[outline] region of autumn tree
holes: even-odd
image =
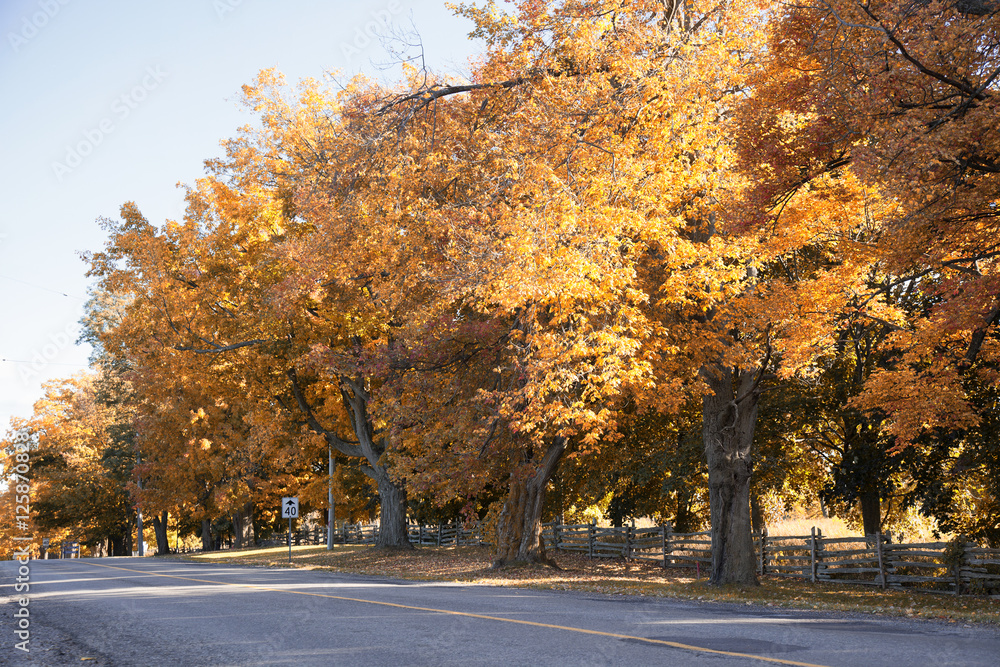
[[[475,228],[445,208],[456,245],[492,268],[476,286],[474,309],[515,320],[519,353],[511,359],[518,383],[497,396],[501,419],[514,434],[509,499],[500,519],[498,562],[545,559],[538,540],[538,521],[546,483],[567,451],[582,453],[595,449],[605,434],[614,441],[614,401],[624,391],[647,392],[652,387],[654,360],[663,359],[667,387],[673,381],[676,393],[660,388],[658,406],[673,410],[685,400],[680,388],[694,371],[690,356],[707,357],[701,350],[679,361],[668,335],[659,335],[685,303],[696,303],[711,266],[745,247],[716,242],[713,259],[694,247],[714,235],[694,236],[699,224],[705,233],[714,223],[718,201],[712,189],[722,183],[728,147],[721,141],[727,95],[741,74],[735,60],[719,65],[719,55],[752,43],[753,23],[746,27],[747,7],[734,7],[732,13],[715,8],[647,6],[566,2],[545,6],[526,2],[503,16],[487,8],[463,7],[489,45],[487,60],[468,86],[429,86],[409,97],[423,111],[446,96],[465,93],[490,114],[474,124],[490,157],[502,157],[500,179],[479,177],[500,188],[466,197],[468,213],[477,212]],[[715,28],[738,16],[739,28],[731,32]],[[467,163],[464,173],[483,168],[483,161]],[[728,269],[711,283],[741,274]],[[724,301],[724,289],[710,298]]]
[[[922,433],[911,446],[901,453],[902,465],[913,481],[908,495],[910,500],[919,506],[923,514],[933,517],[942,532],[964,535],[973,540],[981,540],[995,548],[1000,544],[1000,440],[1000,400],[995,386],[980,382],[971,374],[963,385],[978,420],[976,426],[961,430],[939,428]]]
[[[885,345],[896,352],[866,379],[864,392],[848,407],[874,426],[869,436],[894,451],[897,464],[914,476],[908,496],[925,503],[925,510],[947,518],[948,526],[958,525],[941,502],[957,488],[978,476],[977,466],[954,465],[965,445],[980,453],[981,428],[989,423],[989,397],[996,384],[996,326],[1000,312],[997,291],[997,136],[994,119],[998,76],[996,6],[985,2],[861,2],[825,1],[784,9],[773,49],[814,113],[803,124],[842,147],[843,162],[854,176],[895,204],[879,212],[865,240],[872,247],[876,278],[863,297],[855,300],[851,318],[886,330]],[[891,294],[907,289],[926,306],[902,316],[893,309]],[[971,478],[963,481],[961,471],[968,470]],[[876,523],[865,518],[866,530]]]
[[[145,479],[139,498],[162,517],[162,511],[194,511],[201,522],[203,545],[210,549],[212,520],[221,516],[233,517],[238,542],[252,540],[253,511],[258,504],[273,506],[282,493],[295,487],[295,474],[303,472],[304,463],[292,445],[296,438],[283,418],[280,404],[259,387],[271,377],[286,381],[281,373],[265,367],[256,377],[239,374],[238,358],[196,353],[203,348],[214,351],[212,338],[229,334],[233,326],[211,318],[237,310],[220,292],[208,294],[216,299],[199,312],[205,296],[190,277],[204,270],[208,284],[214,272],[229,280],[246,267],[227,264],[221,253],[213,264],[204,243],[198,245],[197,228],[173,224],[159,234],[131,204],[123,208],[123,221],[106,223],[112,235],[104,252],[89,256],[93,274],[100,277],[103,290],[127,298],[127,304],[114,326],[100,328],[94,335],[107,353],[127,361],[137,403],[135,427],[144,461],[141,471]],[[246,299],[251,293],[233,292]]]
[[[912,441],[927,428],[970,428],[978,419],[963,384],[970,373],[988,385],[996,382],[989,369],[997,354],[995,329],[1000,312],[997,296],[997,157],[1000,143],[993,118],[995,114],[998,69],[997,14],[993,3],[971,1],[929,3],[892,1],[871,3],[831,1],[788,9],[783,18],[784,36],[780,46],[799,70],[807,71],[819,105],[838,112],[837,130],[851,137],[851,168],[860,178],[881,188],[898,203],[898,210],[882,219],[877,249],[883,263],[883,293],[913,279],[924,294],[940,303],[894,332],[892,343],[902,350],[901,362],[872,376],[862,406],[887,412],[886,430],[901,444]]]
[[[66,531],[82,544],[113,555],[129,555],[132,547],[132,532],[135,526],[134,506],[129,490],[134,464],[134,452],[129,443],[114,439],[107,428],[116,421],[112,410],[96,396],[94,375],[81,375],[73,378],[49,382],[44,387],[44,396],[35,403],[31,418],[12,421],[8,439],[19,438],[30,442],[33,525],[40,531]]]
[[[826,195],[801,197],[806,202],[833,201],[827,214],[808,221],[809,203],[795,202],[794,232],[764,236],[745,212],[778,208],[775,197],[744,197],[748,173],[735,170],[740,127],[733,112],[758,71],[762,16],[755,5],[644,7],[568,2],[544,6],[525,2],[511,15],[465,6],[489,46],[488,58],[469,84],[447,85],[424,80],[386,108],[411,110],[406,119],[434,118],[433,146],[450,146],[446,112],[474,108],[461,142],[431,165],[408,171],[413,182],[444,184],[419,201],[419,221],[431,220],[448,233],[440,273],[424,270],[486,318],[512,322],[511,344],[495,390],[483,393],[496,401],[498,422],[510,435],[491,451],[512,463],[506,509],[500,514],[497,563],[545,558],[537,537],[545,486],[566,452],[585,453],[616,437],[614,401],[626,391],[655,409],[676,410],[690,392],[704,397],[702,422],[713,500],[713,582],[755,580],[748,506],[752,440],[761,381],[774,358],[773,339],[795,333],[799,353],[809,345],[795,328],[789,289],[761,287],[761,264],[795,249],[827,225],[833,234],[858,224],[859,215],[845,210],[857,184],[828,176],[836,162],[809,156],[810,179]],[[853,263],[840,263],[837,284],[852,280]],[[788,344],[782,352],[793,369],[802,365]],[[772,298],[786,320],[774,327]],[[814,288],[837,271],[809,277]],[[830,293],[816,288],[797,303]],[[773,113],[768,122],[782,129],[782,119]]]

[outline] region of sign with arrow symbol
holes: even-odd
[[[283,497],[282,500],[281,516],[284,518],[297,518],[299,514],[299,497]]]

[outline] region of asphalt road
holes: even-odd
[[[382,579],[321,572],[208,565],[154,559],[114,558],[30,562],[30,654],[15,649],[14,611],[20,606],[13,590],[18,563],[0,562],[3,624],[0,633],[0,664],[5,665],[511,665],[825,665],[833,667],[861,665],[1000,665],[1000,631],[989,628],[717,604]]]

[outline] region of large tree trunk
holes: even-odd
[[[212,521],[209,519],[203,519],[201,523],[202,527],[201,528],[202,550],[206,552],[214,550],[214,543],[211,532],[211,525]]]
[[[380,509],[380,523],[376,541],[376,548],[412,549],[413,545],[409,541],[406,517],[406,491],[401,485],[394,483],[388,474],[384,469],[376,470]]]
[[[873,489],[867,489],[861,492],[859,499],[863,525],[865,535],[873,535],[881,532],[881,505],[878,491]]]
[[[254,507],[253,503],[248,502],[233,513],[233,518],[234,544],[235,548],[240,548],[253,545],[255,541],[253,529],[253,513]]]
[[[756,374],[732,367],[712,367],[704,370],[703,376],[715,394],[703,397],[703,436],[709,472],[712,550],[711,585],[727,584],[758,585],[755,553],[751,532],[750,501],[750,484],[752,468],[752,444],[757,415],[759,392],[755,382]]]
[[[406,493],[403,485],[392,480],[382,459],[389,442],[383,437],[376,437],[377,432],[368,413],[369,394],[363,377],[340,376],[342,401],[358,443],[349,443],[339,438],[334,431],[323,426],[303,393],[299,378],[293,368],[286,372],[291,382],[291,389],[298,405],[311,429],[325,438],[331,448],[351,457],[363,457],[368,462],[360,470],[377,483],[380,506],[380,524],[375,546],[382,548],[411,549],[406,521]]]
[[[565,450],[566,440],[560,437],[547,447],[540,463],[524,467],[511,473],[508,494],[498,521],[496,541],[497,551],[493,567],[497,568],[520,562],[542,563],[554,566],[554,562],[546,555],[541,533],[541,516],[544,504],[546,485],[552,477]]]
[[[169,554],[169,546],[167,534],[168,518],[168,511],[163,511],[161,515],[154,515],[152,519],[157,546],[157,555],[165,555]]]

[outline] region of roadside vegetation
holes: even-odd
[[[554,557],[560,569],[530,564],[491,570],[492,552],[489,547],[467,547],[451,548],[423,547],[403,552],[392,552],[359,545],[337,545],[332,552],[321,546],[292,546],[292,562],[289,566],[287,547],[276,547],[221,551],[179,557],[189,561],[268,567],[291,567],[411,580],[454,581],[472,585],[503,586],[548,590],[588,592],[609,595],[630,595],[732,603],[792,609],[869,613],[881,616],[936,620],[946,622],[1000,625],[1000,601],[982,597],[941,595],[907,591],[882,591],[865,587],[822,583],[818,584],[769,576],[762,577],[759,586],[709,586],[705,572],[689,569],[665,571],[653,565],[616,559],[600,560],[559,552]]]

